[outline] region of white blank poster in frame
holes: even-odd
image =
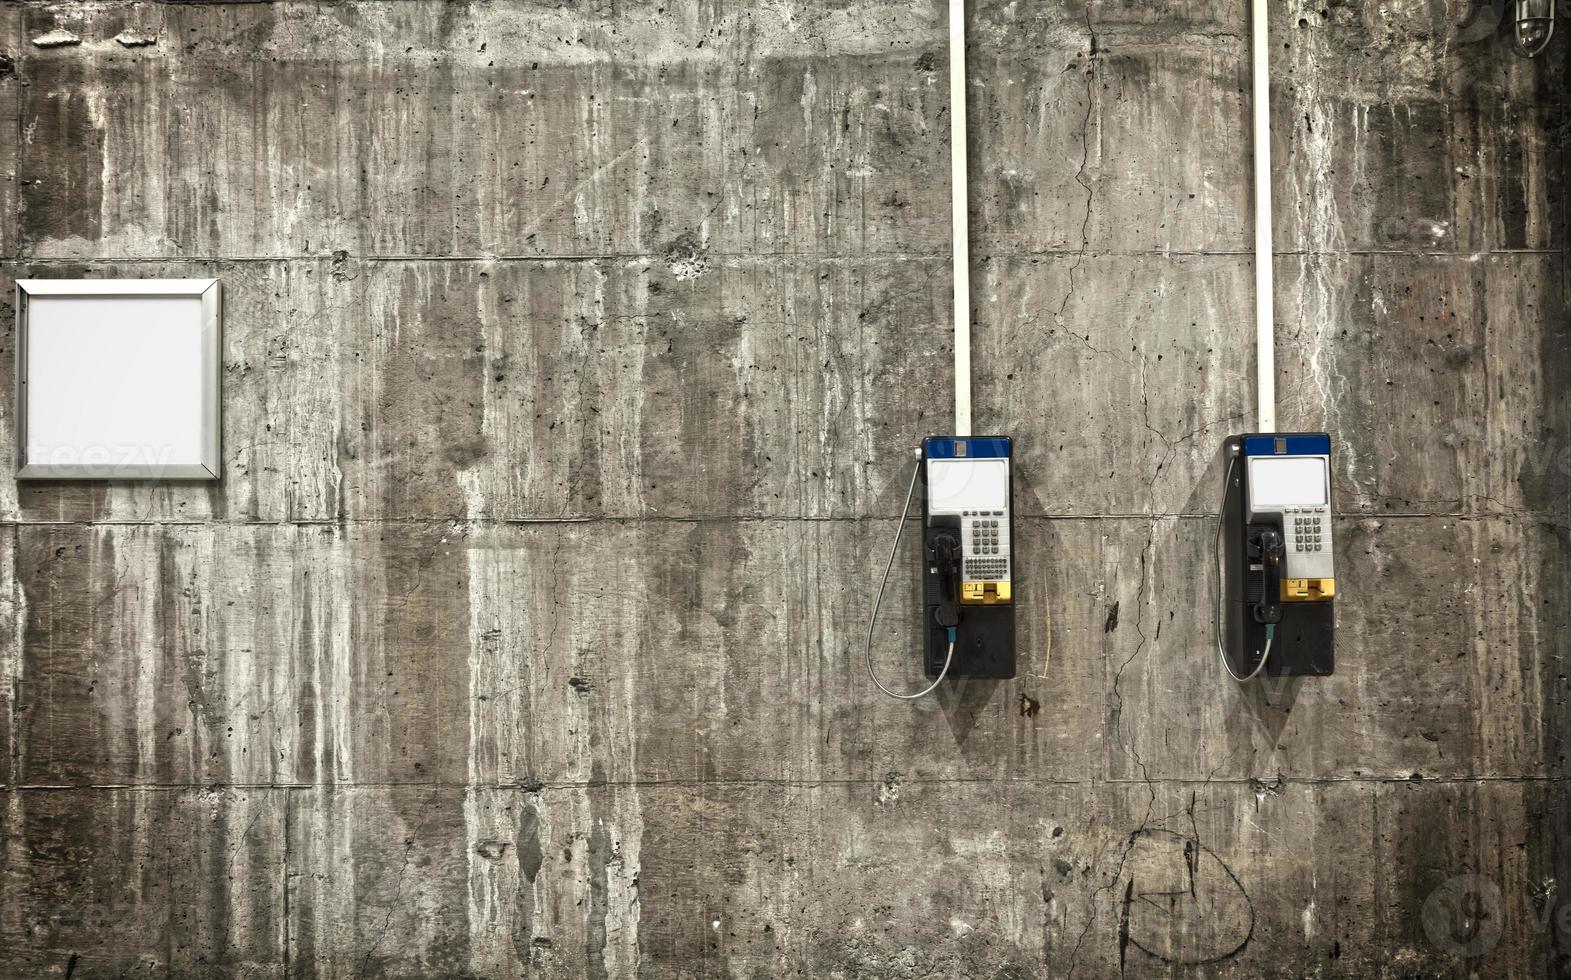
[[[73,280],[17,280],[17,479],[217,479],[220,474],[220,285],[217,279]]]

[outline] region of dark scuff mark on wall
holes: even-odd
[[[1542,655],[1551,669],[1540,668],[1538,689],[1541,706],[1540,728],[1547,772],[1563,780],[1571,771],[1571,651],[1564,639],[1571,635],[1571,605],[1563,600],[1571,591],[1571,432],[1571,228],[1571,106],[1562,85],[1552,84],[1547,70],[1536,75],[1539,101],[1548,108],[1546,175],[1559,214],[1552,213],[1551,227],[1560,247],[1558,271],[1540,287],[1538,317],[1542,404],[1541,417],[1534,420],[1540,473],[1523,473],[1524,494],[1545,516],[1537,524],[1545,545],[1537,570],[1538,580],[1524,617],[1523,643],[1548,644]],[[1541,787],[1539,831],[1531,844],[1531,861],[1538,877],[1560,883],[1550,915],[1557,917],[1571,900],[1571,835],[1564,820],[1568,795],[1564,781]],[[1549,929],[1547,965],[1552,973],[1571,974],[1571,929]],[[1563,42],[1548,55],[1560,57],[1563,70],[1571,55]],[[1559,14],[1562,32],[1570,25],[1571,12],[1561,3]]]
[[[1118,937],[1119,952],[1118,956],[1120,977],[1124,975],[1126,970],[1127,952],[1130,940],[1130,909],[1133,899],[1135,880],[1131,877],[1126,886],[1122,900],[1119,920]]]
[[[526,882],[533,884],[542,867],[544,851],[540,835],[542,830],[538,810],[532,804],[525,804],[522,809],[517,840],[519,868]]]
[[[152,711],[162,730],[171,731],[188,726],[190,741],[167,739],[159,740],[153,760],[146,760],[147,769],[162,780],[172,780],[180,773],[201,774],[222,783],[234,780],[231,757],[223,747],[231,738],[223,705],[214,704],[207,692],[207,678],[214,665],[210,663],[206,640],[202,637],[204,582],[181,577],[175,555],[186,543],[174,536],[161,535],[156,537],[159,586],[156,622],[168,645],[162,655],[178,659],[184,699],[176,704],[155,704]],[[188,758],[177,761],[172,754],[176,747],[183,748]],[[208,769],[215,755],[222,760],[218,770]]]
[[[606,921],[609,907],[608,866],[615,860],[614,847],[601,807],[591,805],[592,825],[587,847],[586,863],[589,880],[589,904],[585,937],[585,955],[586,975],[593,980],[609,980],[606,952],[607,934]],[[609,801],[609,790],[597,793],[601,806]],[[603,775],[597,773],[592,780],[603,784]]]
[[[344,694],[348,692],[332,692],[324,683],[331,674],[331,665],[326,662],[320,644],[326,634],[316,628],[314,603],[302,603],[295,639],[296,692],[301,706],[300,727],[302,731],[314,733],[321,722],[319,705],[332,702],[323,700],[322,695]],[[293,761],[300,780],[312,782],[336,775],[339,771],[334,754],[336,739],[330,738],[304,740],[299,754]],[[322,745],[324,758],[318,758],[316,747]]]
[[[1535,72],[1536,103],[1544,107],[1546,152],[1537,165],[1545,167],[1552,241],[1559,246],[1558,268],[1539,285],[1537,310],[1539,386],[1543,402],[1530,434],[1537,452],[1528,456],[1529,467],[1521,475],[1524,498],[1542,514],[1537,526],[1544,545],[1537,570],[1538,581],[1523,612],[1522,643],[1546,646],[1540,656],[1549,669],[1539,668],[1540,728],[1546,772],[1562,780],[1571,773],[1571,651],[1564,639],[1571,635],[1571,606],[1563,598],[1571,594],[1571,428],[1571,226],[1571,101],[1567,97],[1564,72],[1571,63],[1571,50],[1562,39],[1545,56],[1559,59],[1559,78],[1547,63]],[[1540,796],[1538,833],[1532,836],[1530,861],[1538,877],[1560,883],[1552,915],[1558,915],[1571,900],[1571,834],[1563,818],[1568,795],[1564,782],[1544,785]],[[1571,931],[1556,927],[1548,930],[1548,965],[1552,973],[1571,973]],[[1561,32],[1570,26],[1571,13],[1562,2],[1559,12]],[[1531,192],[1528,166],[1520,172],[1523,194]]]
[[[108,98],[96,88],[102,83],[89,67],[81,62],[53,59],[34,65],[23,91],[23,110],[30,132],[19,162],[19,171],[22,241],[26,243],[47,239],[78,239],[94,243],[101,237],[105,141],[106,135],[90,103],[94,98]]]
[[[538,948],[533,933],[533,925],[536,914],[535,895],[535,884],[544,863],[543,828],[539,812],[534,803],[522,803],[515,841],[520,879],[517,891],[517,906],[510,938],[515,955],[522,964],[531,964]]]

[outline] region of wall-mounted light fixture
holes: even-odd
[[[1475,3],[1468,18],[1457,28],[1456,39],[1462,43],[1473,43],[1496,38],[1501,23],[1507,20],[1507,6],[1511,12],[1511,45],[1517,53],[1528,58],[1536,57],[1546,49],[1555,34],[1556,0],[1481,0]]]
[[[1556,0],[1514,0],[1514,14],[1512,44],[1517,53],[1525,57],[1532,58],[1544,51],[1554,36],[1555,28]]]
[[[221,473],[220,440],[220,285],[217,279],[131,280],[27,280],[17,280],[17,479],[217,479]]]

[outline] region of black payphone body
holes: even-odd
[[[1229,437],[1223,447],[1226,474],[1220,525],[1218,647],[1226,669],[1238,681],[1261,675],[1279,677],[1332,675],[1334,668],[1334,612],[1336,589],[1333,546],[1330,436],[1324,433],[1250,433]]]
[[[1015,628],[1015,555],[1012,513],[1012,441],[1007,437],[930,437],[924,440],[919,465],[923,486],[923,545],[920,555],[924,599],[925,669],[929,677],[939,676],[950,654],[951,629],[955,646],[947,676],[1010,680],[1016,673]]]

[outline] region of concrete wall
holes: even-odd
[[[224,481],[216,485],[0,485],[0,972],[8,976],[769,976],[1542,975],[1570,970],[1571,836],[1567,791],[1571,426],[1565,41],[1538,64],[1456,38],[1465,0],[1272,3],[1280,425],[1333,432],[1338,458],[1339,661],[1334,678],[1243,690],[1223,681],[1211,645],[1210,551],[1222,436],[1251,426],[1253,365],[1247,21],[1243,0],[975,2],[970,29],[977,428],[1017,437],[1022,560],[1019,679],[961,686],[915,707],[876,696],[859,659],[868,606],[918,439],[950,425],[946,24],[941,3],[592,0],[573,5],[495,3],[19,4],[0,11],[0,283],[21,276],[222,276],[226,288]],[[876,647],[886,674],[914,682],[913,584],[894,587]],[[14,388],[9,305],[0,374]]]

